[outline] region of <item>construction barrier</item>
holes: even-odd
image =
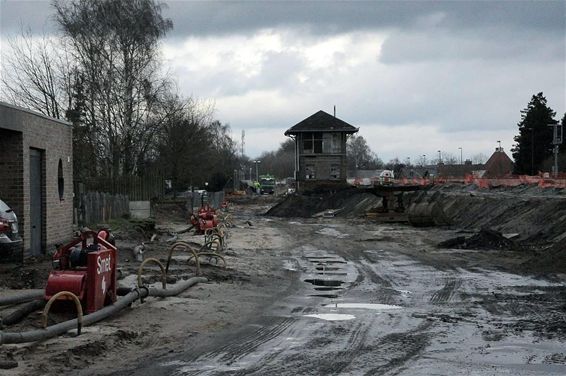
[[[395,179],[392,184],[404,186],[428,186],[448,184],[456,184],[475,185],[480,189],[486,189],[502,187],[533,186],[537,186],[541,188],[553,188],[566,189],[566,174],[561,174],[556,178],[549,177],[547,173],[540,176],[521,175],[499,178],[481,178],[471,175],[467,175],[463,178],[459,177],[445,177],[423,178],[405,178]],[[379,177],[371,177],[373,178],[353,179],[349,181],[353,186],[366,187],[377,186],[381,185]]]

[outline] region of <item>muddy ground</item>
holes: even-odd
[[[7,375],[73,374],[78,375],[265,375],[269,374],[418,375],[566,375],[566,330],[565,275],[545,266],[533,267],[533,260],[541,259],[540,249],[486,250],[439,248],[437,243],[462,235],[459,227],[416,228],[405,224],[387,224],[353,216],[345,218],[283,218],[261,216],[274,202],[269,196],[241,200],[230,207],[236,227],[229,230],[226,270],[215,266],[204,266],[203,271],[210,281],[197,285],[175,298],[160,299],[150,298],[144,304],[136,303],[116,317],[84,329],[82,336],[69,335],[35,344],[2,345],[2,358],[16,360],[19,367],[1,372]],[[157,223],[163,234],[163,242],[148,245],[147,257],[165,258],[166,230],[174,232],[186,227],[181,218],[171,215]],[[121,261],[124,277],[122,284],[132,283],[131,274],[138,264],[133,260]],[[192,276],[195,271],[179,259],[174,271],[179,278]],[[8,330],[21,330],[39,325],[39,315],[34,313],[26,322]],[[181,239],[203,241],[183,233]],[[125,249],[136,245],[123,239]],[[6,295],[14,291],[5,289],[0,292]]]

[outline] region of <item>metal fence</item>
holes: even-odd
[[[208,203],[212,207],[218,209],[221,205],[225,198],[224,191],[220,191],[216,192],[205,192],[201,193],[197,192],[188,192],[185,196],[187,200],[187,208],[188,212],[192,213],[197,209],[204,203]]]
[[[149,174],[144,176],[123,176],[115,178],[100,177],[88,179],[82,182],[85,192],[103,192],[115,195],[127,195],[131,201],[145,201],[163,198],[165,191],[165,181],[162,175],[158,174]]]
[[[129,200],[127,195],[114,195],[102,192],[87,192],[76,195],[75,216],[75,221],[79,226],[92,225],[105,222],[113,218],[118,218],[129,214]]]

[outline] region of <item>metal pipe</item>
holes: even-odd
[[[193,277],[167,290],[156,288],[150,288],[144,287],[130,291],[130,293],[116,301],[113,305],[107,306],[93,313],[87,315],[83,317],[83,326],[88,326],[111,316],[132,304],[136,300],[144,298],[148,296],[162,297],[175,295],[200,282],[205,282],[208,280],[203,277]],[[73,319],[46,328],[17,333],[4,332],[0,332],[0,344],[13,344],[39,341],[63,334],[77,326],[77,319]]]
[[[148,258],[142,262],[138,270],[137,278],[138,282],[138,287],[142,287],[143,286],[142,279],[142,274],[143,268],[146,264],[150,262],[158,265],[161,271],[162,276],[161,274],[162,286],[164,290],[166,287],[166,279],[167,277],[166,273],[165,268],[162,263],[158,260],[154,258]]]
[[[16,304],[22,303],[33,300],[43,298],[45,294],[45,290],[39,290],[30,290],[23,292],[19,294],[0,298],[0,306]]]
[[[80,300],[75,294],[69,291],[60,291],[51,297],[44,308],[42,315],[42,324],[43,328],[47,328],[48,318],[48,314],[52,305],[59,297],[64,296],[70,297],[74,301],[77,311],[77,335],[80,335],[83,324],[83,312]]]

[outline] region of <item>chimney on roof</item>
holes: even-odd
[[[334,105],[334,117],[336,117],[336,105]]]

